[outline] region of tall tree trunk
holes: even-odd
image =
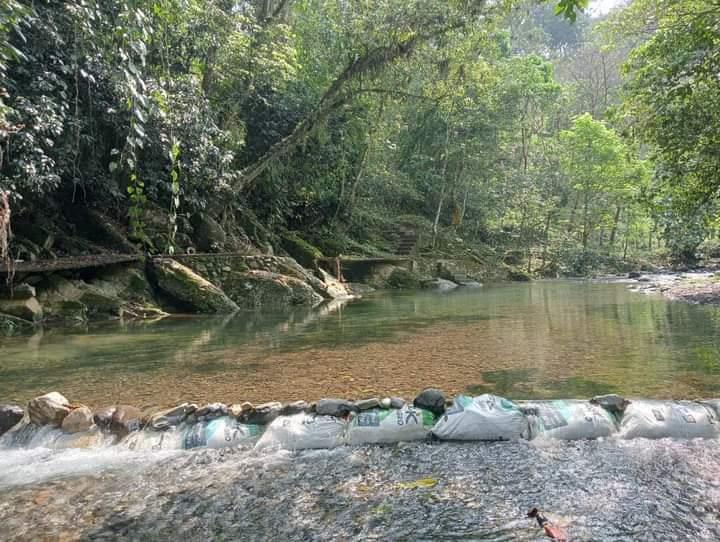
[[[610,236],[609,243],[611,247],[614,246],[617,230],[619,223],[622,208],[621,204],[618,203],[616,207],[616,212],[615,212],[613,224]]]
[[[583,220],[582,241],[583,251],[585,252],[587,249],[589,233],[589,191],[586,186],[584,195],[583,210]]]
[[[446,123],[446,133],[443,157],[443,164],[441,176],[442,185],[441,192],[433,224],[433,233],[432,248],[436,247],[437,238],[439,230],[439,222],[446,193],[447,183],[447,171],[449,159],[450,122],[450,118],[453,110],[453,106],[451,106]]]

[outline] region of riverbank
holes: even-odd
[[[720,305],[720,271],[698,271],[674,274],[645,275],[637,277],[630,288],[635,291],[647,294],[658,294],[670,300],[682,301],[695,304]]]

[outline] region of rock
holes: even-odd
[[[333,276],[320,268],[318,271],[322,280],[326,287],[327,294],[333,299],[339,299],[352,296],[346,285],[339,281]]]
[[[197,405],[186,402],[171,408],[157,413],[151,416],[147,423],[151,428],[158,431],[162,431],[181,424],[189,415],[195,413],[197,409]]]
[[[392,406],[392,402],[391,398],[382,398],[380,402],[380,407],[384,409],[390,409]]]
[[[632,271],[627,274],[627,278],[632,279],[637,279],[641,277],[642,276],[640,272],[634,271]]]
[[[212,404],[207,404],[197,410],[194,414],[200,419],[209,420],[217,417],[226,416],[229,412],[228,408],[225,404],[221,403],[210,403]]]
[[[284,250],[302,266],[308,268],[314,267],[316,260],[323,257],[322,253],[319,249],[302,239],[296,233],[287,233],[281,236],[281,245]]]
[[[254,425],[266,425],[270,423],[278,417],[283,407],[281,403],[277,402],[271,402],[255,406],[254,409],[243,413],[240,420],[244,423]]]
[[[95,425],[92,410],[86,406],[81,406],[74,409],[63,419],[61,427],[65,433],[78,433],[88,431]]]
[[[124,254],[132,254],[138,252],[137,248],[129,242],[125,233],[120,226],[116,224],[109,218],[100,212],[90,208],[86,205],[79,204],[77,205],[69,206],[65,209],[65,213],[70,222],[74,223],[83,237],[90,240],[99,245]]]
[[[82,293],[77,302],[82,303],[87,309],[88,316],[104,315],[119,316],[122,303],[119,298],[92,286],[88,286]]]
[[[630,402],[625,398],[615,394],[609,394],[593,397],[590,401],[590,403],[598,405],[612,413],[618,414],[622,414]]]
[[[121,436],[130,432],[140,430],[142,426],[142,413],[137,407],[121,405],[117,407],[113,414],[110,429],[115,433]]]
[[[228,415],[234,417],[234,418],[238,418],[242,415],[243,411],[242,409],[242,405],[238,404],[231,404],[228,408]]]
[[[0,286],[0,298],[16,300],[24,300],[36,297],[37,293],[35,288],[29,284],[25,283],[13,285],[11,287],[6,284]]]
[[[321,303],[323,299],[308,283],[296,278],[267,271],[253,270],[246,273],[231,273],[226,276],[223,284],[228,295],[243,309],[255,309],[273,307],[286,307],[298,305],[306,305],[313,306]]]
[[[32,399],[28,404],[28,414],[31,423],[38,425],[53,425],[59,427],[62,423],[65,417],[70,413],[71,409],[70,405],[67,399],[58,392],[52,392],[45,395]]]
[[[79,301],[75,300],[67,300],[60,303],[57,308],[57,311],[53,311],[55,316],[61,319],[67,321],[85,322],[87,319],[88,309],[86,305]]]
[[[507,271],[508,280],[512,281],[521,282],[530,282],[532,279],[529,274],[524,271],[517,269],[508,268]]]
[[[222,251],[227,240],[226,232],[218,222],[208,215],[203,213],[199,213],[192,216],[190,220],[192,226],[194,230],[194,239],[199,249],[204,252],[217,252]]]
[[[649,277],[643,276],[637,279],[638,282],[648,283],[652,281],[651,280]]]
[[[344,284],[352,296],[360,296],[371,293],[377,290],[371,286],[361,283],[349,282]]]
[[[459,285],[452,281],[441,278],[436,278],[436,279],[425,281],[422,284],[423,288],[439,290],[440,291],[449,291],[455,289]]]
[[[357,406],[351,402],[345,400],[328,398],[330,399],[322,399],[316,403],[316,411],[318,415],[326,415],[338,417],[342,417],[346,416],[351,412],[358,412]]]
[[[0,435],[4,434],[22,420],[24,413],[23,409],[16,405],[0,405]]]
[[[476,281],[472,280],[463,280],[458,283],[460,287],[469,288],[482,288],[483,286],[482,284]]]
[[[43,309],[41,305],[35,297],[31,297],[26,299],[14,299],[0,300],[0,312],[31,322],[40,322],[43,318]]]
[[[141,429],[142,425],[142,413],[138,408],[127,405],[116,405],[94,413],[94,420],[97,425],[101,427],[106,428],[121,438],[125,437],[128,433]]]
[[[391,399],[390,397],[391,405],[390,403],[391,408],[396,409],[400,409],[404,407],[406,403],[407,402],[403,399],[398,397],[392,397]]]
[[[171,259],[153,259],[154,271],[157,281],[158,287],[193,312],[204,313],[229,313],[237,311],[239,307],[220,289],[187,267]]]
[[[357,409],[361,411],[380,407],[380,400],[377,398],[370,398],[372,399],[367,399],[355,401],[354,404],[357,408]]]
[[[309,406],[305,401],[297,401],[283,405],[279,415],[283,416],[288,416],[305,412],[308,410]]]
[[[415,407],[422,408],[429,411],[438,416],[442,415],[445,411],[445,397],[442,391],[434,388],[428,388],[420,392],[413,402]]]
[[[421,278],[415,273],[403,268],[395,268],[390,274],[387,279],[387,284],[390,288],[403,289],[413,289],[421,287]]]

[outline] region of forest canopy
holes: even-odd
[[[603,18],[588,15],[586,0],[551,2],[456,0],[441,3],[427,0],[257,0],[7,1],[0,8],[0,192],[6,194],[5,215],[12,211],[15,239],[4,249],[6,258],[45,258],[95,250],[91,241],[77,241],[89,213],[99,213],[122,229],[134,245],[155,254],[196,246],[198,231],[212,223],[228,233],[214,249],[232,250],[277,243],[288,232],[314,244],[323,254],[382,254],[391,251],[386,232],[412,228],[421,237],[420,249],[439,254],[462,250],[504,258],[533,275],[584,274],[642,258],[694,262],[701,246],[711,245],[718,232],[717,130],[720,105],[717,82],[719,3],[714,2],[637,0]]]

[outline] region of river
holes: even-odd
[[[573,540],[720,540],[720,448],[715,440],[605,440],[599,441],[405,444],[389,447],[346,447],[328,451],[260,452],[249,450],[136,452],[118,447],[84,450],[0,449],[0,540],[282,540],[543,540],[542,534],[523,514],[538,505],[567,527]],[[513,398],[584,397],[607,392],[661,398],[720,397],[720,310],[629,292],[624,284],[563,281],[505,285],[444,293],[428,292],[379,295],[314,311],[215,318],[171,319],[150,324],[103,324],[88,328],[54,329],[34,336],[0,339],[0,402],[23,401],[52,389],[95,407],[121,402],[151,408],[184,400],[259,401],[398,394],[410,398],[423,386],[436,385],[449,393],[490,391]],[[414,489],[407,482],[431,480]]]

